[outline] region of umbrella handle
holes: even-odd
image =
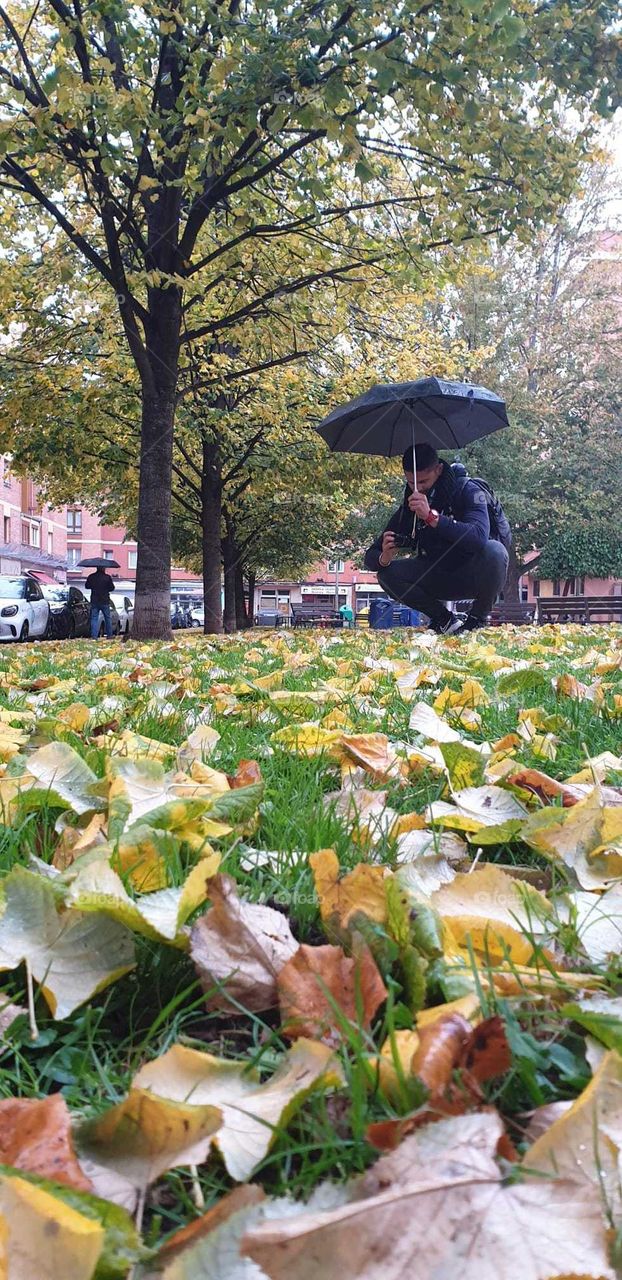
[[[412,423],[412,437],[413,459],[413,492],[417,492],[417,478],[416,455],[415,432],[415,419],[414,410],[411,409]],[[417,518],[415,514],[413,521],[412,536],[414,539],[416,532],[416,528]]]

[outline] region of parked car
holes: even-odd
[[[129,635],[132,627],[134,608],[134,603],[130,597],[119,592],[116,592],[111,595],[111,601],[115,605],[120,622],[120,630],[122,635]]]
[[[0,576],[0,640],[27,640],[31,638],[43,638],[48,632],[50,620],[50,605],[43,595],[41,587],[34,578],[25,575],[17,577]]]
[[[200,605],[192,606],[190,616],[191,619],[190,626],[203,629],[205,621],[204,605]]]
[[[42,585],[43,594],[49,603],[51,637],[58,639],[90,636],[90,604],[81,590],[74,586],[60,584],[56,585]]]

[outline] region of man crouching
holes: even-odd
[[[472,630],[487,625],[487,616],[506,579],[508,564],[508,550],[492,534],[486,494],[478,483],[455,473],[452,467],[439,459],[436,450],[429,444],[417,446],[416,490],[414,486],[413,448],[407,449],[402,457],[406,487],[403,504],[391,518],[387,528],[365,553],[365,566],[376,573],[384,591],[395,600],[428,615],[432,629],[439,634],[449,635]],[[444,602],[457,599],[473,600],[469,615],[453,613]],[[405,552],[416,552],[415,556],[403,556]]]

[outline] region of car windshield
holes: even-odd
[[[0,598],[7,599],[24,599],[26,595],[26,583],[23,579],[17,578],[0,577]]]
[[[49,600],[57,601],[63,603],[67,601],[69,593],[68,588],[60,587],[45,586],[42,589],[45,597]]]

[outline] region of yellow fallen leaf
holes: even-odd
[[[133,1082],[134,1089],[144,1090],[175,1103],[185,1103],[202,1108],[208,1106],[217,1108],[223,1120],[211,1139],[221,1154],[229,1175],[238,1181],[245,1181],[264,1157],[279,1134],[312,1091],[318,1088],[341,1085],[343,1075],[329,1046],[307,1039],[299,1039],[284,1056],[276,1072],[265,1083],[260,1083],[257,1070],[248,1068],[246,1063],[223,1059],[178,1044],[140,1069]]]
[[[356,914],[360,913],[380,924],[385,923],[387,918],[386,893],[384,882],[387,873],[386,868],[360,862],[352,871],[339,878],[340,867],[336,853],[330,848],[310,854],[309,861],[313,874],[323,923],[327,926],[335,925],[341,930],[346,930]]]
[[[551,908],[546,896],[532,887],[517,881],[492,864],[480,864],[471,872],[456,875],[451,884],[442,887],[431,896],[431,903],[443,921],[449,925],[452,937],[457,941],[459,948],[467,951],[469,942],[476,952],[495,961],[509,957],[518,964],[528,964],[533,955],[533,935],[543,931],[542,921],[551,916]]]
[[[3,1274],[10,1280],[91,1280],[104,1244],[104,1230],[98,1221],[84,1215],[47,1191],[19,1177],[0,1175],[0,1213],[3,1224],[8,1269]]]

